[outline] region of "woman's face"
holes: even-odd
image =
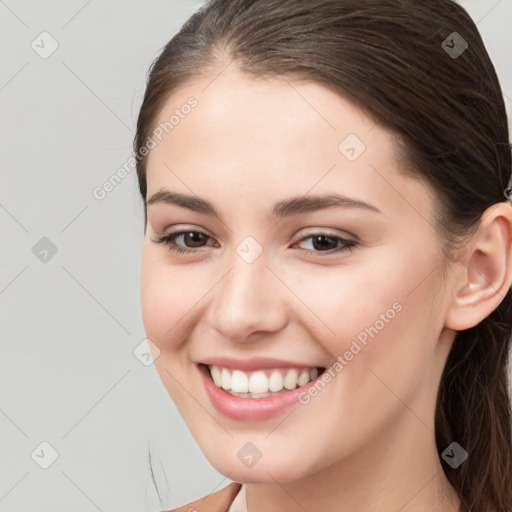
[[[264,82],[243,75],[232,66],[220,73],[202,77],[174,94],[161,111],[155,127],[167,121],[167,132],[149,152],[147,171],[148,224],[143,247],[141,275],[142,314],[147,336],[154,343],[155,364],[162,380],[198,444],[214,467],[234,480],[252,482],[291,481],[348,460],[377,456],[402,435],[432,442],[435,399],[442,371],[454,334],[443,327],[450,294],[450,272],[443,278],[444,260],[439,237],[434,230],[434,209],[429,187],[399,171],[391,134],[341,97],[321,85],[275,80]],[[243,398],[250,384],[252,390],[285,389],[266,397]],[[167,244],[154,242],[158,237],[180,232]],[[215,385],[205,365],[215,363]],[[327,369],[312,382],[316,368]],[[233,388],[244,395],[232,396]]]

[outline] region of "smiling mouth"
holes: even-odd
[[[250,372],[216,365],[207,365],[200,363],[200,365],[206,368],[210,377],[216,386],[230,395],[245,398],[262,398],[288,392],[304,386],[325,372],[326,368],[322,367],[302,367],[278,368],[259,370]]]

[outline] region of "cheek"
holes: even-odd
[[[171,267],[162,256],[149,249],[144,248],[142,257],[140,279],[140,296],[143,321],[146,335],[158,349],[157,356],[153,355],[154,365],[164,385],[178,409],[183,410],[190,405],[190,397],[184,392],[180,383],[185,382],[190,378],[186,373],[182,359],[185,355],[182,351],[184,318],[190,310],[194,301],[194,297],[187,297],[191,287],[187,286],[185,273],[176,268]]]
[[[432,272],[436,267],[435,256],[420,258],[402,253],[393,257],[389,255],[374,260],[373,265],[364,266],[364,270],[346,267],[334,268],[322,275],[304,276],[298,284],[298,294],[309,308],[310,326],[314,334],[335,361],[341,356],[343,365],[350,366],[354,386],[367,377],[368,368],[378,370],[394,380],[398,378],[397,369],[401,368],[404,382],[414,377],[414,372],[418,372],[433,349],[442,325],[442,316],[435,298],[442,288],[439,272]]]
[[[199,295],[198,290],[194,293],[193,288],[187,285],[186,274],[162,261],[162,257],[158,256],[146,248],[142,256],[140,280],[140,298],[143,322],[147,336],[161,349],[173,347],[174,333],[180,326],[180,320],[184,318],[193,303],[195,295]]]
[[[349,272],[329,281],[317,280],[318,288],[309,289],[308,304],[335,333],[331,333],[325,328],[317,339],[334,358],[330,368],[334,376],[333,384],[327,384],[329,391],[312,399],[312,407],[324,408],[329,411],[332,421],[322,424],[327,439],[335,439],[333,451],[346,449],[345,440],[350,438],[355,446],[383,428],[384,424],[403,411],[404,403],[413,405],[416,391],[426,382],[438,333],[434,320],[441,317],[438,310],[430,311],[428,306],[441,286],[438,277],[426,280],[412,292],[410,276],[416,276],[416,282],[422,281],[418,276],[422,272],[411,263],[411,267],[403,267],[394,275],[378,271],[373,274],[351,276]],[[297,432],[313,430],[316,420],[309,416],[297,428]]]
[[[303,302],[311,311],[311,316],[316,318],[319,325],[323,327],[322,338],[336,347],[337,340],[345,340],[354,338],[366,328],[377,322],[379,330],[382,329],[381,315],[386,321],[395,320],[397,310],[404,301],[403,285],[401,283],[401,276],[385,270],[374,264],[372,269],[349,267],[332,268],[322,274],[304,274],[296,289]]]

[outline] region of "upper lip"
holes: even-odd
[[[198,362],[206,365],[214,365],[227,368],[235,369],[239,369],[243,371],[252,371],[262,369],[279,368],[286,367],[301,368],[305,367],[312,368],[323,368],[322,366],[318,365],[305,364],[297,361],[288,361],[276,358],[260,357],[253,357],[246,359],[229,357],[215,356],[202,359],[202,360]]]

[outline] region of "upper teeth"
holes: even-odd
[[[212,378],[216,386],[238,393],[257,393],[276,392],[280,391],[284,388],[291,390],[304,385],[318,376],[318,372],[316,368],[293,368],[266,370],[261,370],[253,372],[246,372],[238,369],[234,370],[213,365],[210,368]]]

